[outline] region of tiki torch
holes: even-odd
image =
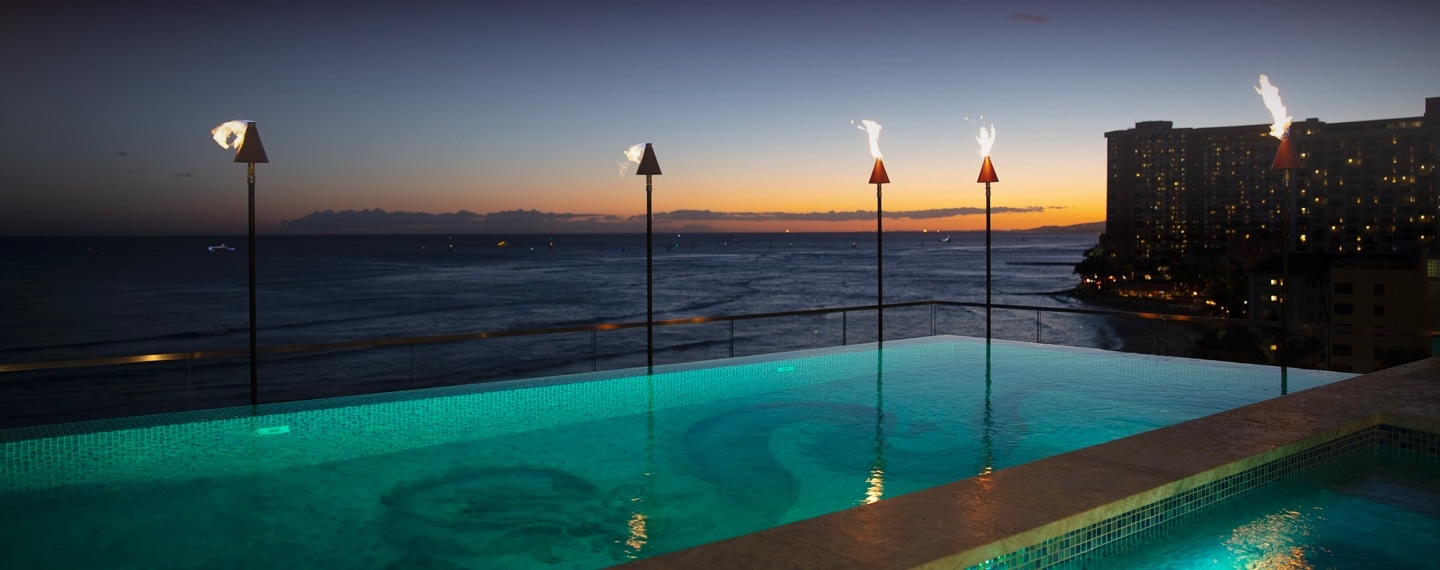
[[[882,218],[883,209],[882,198],[882,185],[890,182],[883,163],[883,157],[879,150],[878,141],[881,125],[871,120],[863,120],[858,127],[867,133],[870,147],[870,151],[875,160],[869,182],[876,185],[877,207],[877,323],[877,346],[883,346],[883,241]]]
[[[247,244],[249,272],[248,288],[249,298],[249,353],[251,400],[252,405],[258,405],[258,369],[256,289],[255,220],[255,164],[269,162],[254,121],[229,121],[214,128],[211,132],[213,138],[223,148],[236,148],[234,163],[247,163],[248,201],[248,240]]]
[[[662,174],[651,143],[645,143],[642,151],[637,144],[626,151],[626,155],[633,161],[638,154],[638,165],[636,174],[646,176],[646,203],[647,207],[646,222],[647,239],[646,246],[647,300],[647,317],[646,321],[647,343],[647,367],[653,367],[653,321],[653,245],[652,176]]]
[[[986,223],[985,232],[986,271],[985,289],[986,299],[986,335],[987,343],[991,338],[991,318],[992,268],[991,235],[991,182],[999,182],[991,161],[990,154],[995,138],[995,128],[992,124],[988,130],[983,125],[980,129],[979,134],[976,140],[980,145],[980,153],[983,159],[982,166],[976,183],[985,183],[985,219]]]
[[[1283,213],[1282,236],[1282,270],[1280,302],[1280,338],[1278,344],[1278,356],[1284,380],[1287,354],[1286,347],[1288,336],[1289,259],[1292,207],[1291,171],[1300,168],[1297,155],[1289,136],[1289,129],[1292,119],[1281,100],[1278,88],[1270,83],[1267,76],[1262,74],[1259,79],[1261,85],[1255,88],[1272,116],[1273,120],[1269,134],[1279,139],[1280,143],[1271,167],[1271,171],[1280,170],[1283,174],[1283,186],[1282,207]],[[1282,392],[1286,391],[1282,383]]]

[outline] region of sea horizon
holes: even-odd
[[[487,230],[483,231],[450,231],[438,230],[355,232],[256,231],[256,236],[320,237],[325,236],[348,237],[446,235],[513,235],[536,236],[566,235],[645,235],[645,231],[596,231],[574,230],[546,232],[542,231],[529,231],[511,232]],[[100,238],[143,237],[166,238],[198,237],[215,238],[248,237],[248,233],[224,232],[202,233],[188,232],[184,233],[119,233],[31,235],[0,235],[0,239],[75,238]],[[874,234],[874,230],[800,230],[788,231],[734,230],[670,228],[657,228],[652,232],[656,235],[674,233],[708,235],[738,234],[743,235],[784,234]],[[1019,232],[1042,233],[1090,233],[1103,229],[1104,221],[1062,226],[1045,225],[1021,229],[991,229],[992,233],[1012,233]],[[985,233],[985,229],[922,229],[884,229],[883,234],[938,234]]]

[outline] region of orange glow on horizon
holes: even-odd
[[[275,194],[257,206],[257,221],[264,232],[285,231],[280,222],[300,219],[315,212],[376,209],[394,212],[441,214],[466,211],[481,215],[515,211],[612,216],[614,221],[639,220],[643,231],[645,188],[643,182],[615,175],[615,162],[626,159],[601,151],[592,165],[563,163],[545,175],[500,168],[477,168],[462,174],[414,166],[358,181],[336,177],[328,165],[287,164],[266,187]],[[654,186],[654,209],[657,214],[688,210],[728,213],[792,213],[865,212],[865,222],[809,220],[656,220],[659,227],[689,231],[738,232],[874,232],[874,185],[856,179],[856,158],[842,140],[832,155],[758,156],[742,170],[727,162],[682,154],[671,159],[675,169]],[[1006,183],[993,199],[993,228],[1002,231],[1097,222],[1105,220],[1104,153],[1090,148],[1090,152],[1006,147]],[[957,183],[973,176],[973,163],[937,151],[929,154],[895,153],[893,166],[908,173],[902,182],[885,186],[885,230],[958,232],[984,229],[984,190]],[[224,211],[240,212],[227,225],[244,230],[244,195],[220,194],[227,199]],[[899,218],[900,213],[955,209],[978,213],[940,218]],[[1012,212],[1004,208],[1039,208],[1043,211]]]

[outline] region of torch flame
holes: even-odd
[[[1266,75],[1262,74],[1258,77],[1261,85],[1255,88],[1256,92],[1261,95],[1265,105],[1272,115],[1273,121],[1271,128],[1270,135],[1283,140],[1287,136],[1292,119],[1281,100],[1278,88],[1272,85]]]
[[[641,160],[644,152],[645,144],[641,143],[632,146],[625,150],[624,153],[628,161],[638,164]]]
[[[211,130],[214,139],[222,148],[229,149],[233,148],[238,149],[243,141],[248,127],[248,121],[233,120],[222,124]],[[232,136],[235,139],[231,141]]]
[[[884,160],[879,148],[878,141],[879,134],[882,127],[874,121],[866,119],[861,121],[862,125],[857,125],[857,128],[868,133],[871,156],[878,160]]]
[[[976,139],[980,146],[980,155],[982,158],[990,156],[991,150],[995,140],[996,131],[993,123],[987,131],[986,127],[980,126],[979,135]]]

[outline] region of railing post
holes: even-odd
[[[936,306],[933,302],[930,305],[930,336],[936,336]]]
[[[734,350],[734,322],[735,322],[732,318],[729,322],[729,357],[733,359],[735,355]]]
[[[848,311],[842,311],[842,346],[848,345],[848,328],[847,324],[848,316]]]
[[[1036,342],[1037,344],[1041,343],[1041,312],[1038,308],[1036,311]]]
[[[598,364],[597,349],[597,331],[592,329],[590,332],[591,339],[592,361],[592,372],[597,371]]]

